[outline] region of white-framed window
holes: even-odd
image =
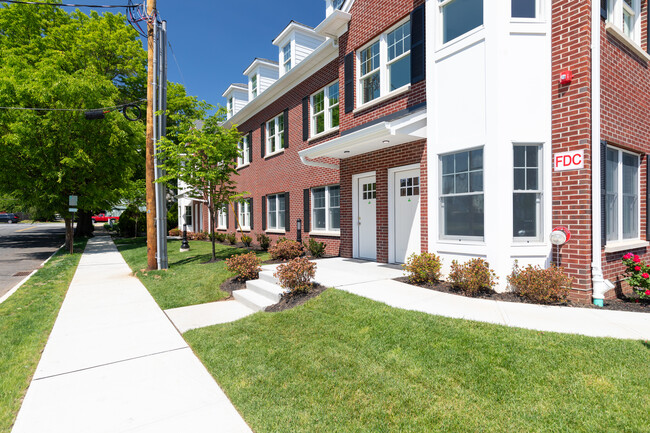
[[[543,231],[542,208],[543,185],[542,180],[542,145],[522,145],[516,144],[513,148],[513,238],[518,241],[533,240],[541,240]]]
[[[640,185],[639,172],[640,159],[638,155],[608,146],[606,154],[606,171],[605,175],[606,183],[606,241],[618,241],[630,239],[639,239],[639,222],[640,218],[639,209],[639,189]]]
[[[442,39],[443,44],[453,40],[474,29],[483,25],[483,0],[438,0],[441,17]]]
[[[252,98],[255,98],[258,94],[258,74],[254,74],[251,78],[251,90]]]
[[[411,24],[408,20],[397,25],[382,35],[376,40],[357,51],[358,78],[358,104],[362,105],[410,84],[411,77],[410,62],[411,38]]]
[[[640,21],[641,4],[641,0],[611,0],[607,2],[607,21],[614,26],[621,30],[623,34],[640,46],[641,41],[641,25]]]
[[[185,222],[183,223],[191,227],[192,223],[192,207],[191,205],[189,206],[185,206],[185,214],[184,216]]]
[[[250,137],[249,135],[245,135],[238,144],[238,147],[240,151],[240,155],[238,158],[238,166],[243,166],[250,163],[251,148]]]
[[[267,230],[285,230],[285,194],[275,194],[267,196]]]
[[[240,226],[242,230],[250,230],[251,213],[250,212],[250,205],[249,201],[242,202],[238,203],[238,217]]]
[[[345,1],[346,0],[332,0],[332,5],[335,10],[338,9],[340,9],[343,5]]]
[[[279,152],[283,150],[285,146],[284,139],[284,114],[282,113],[266,123],[266,156],[271,155]]]
[[[312,189],[312,231],[335,232],[340,232],[340,185],[333,185]]]
[[[484,239],[484,204],[483,181],[483,149],[475,149],[440,156],[441,188],[440,208],[441,226],[441,238],[458,240],[467,239]]]
[[[282,51],[283,55],[283,63],[284,71],[285,73],[291,70],[292,67],[291,42],[289,42],[283,47]]]
[[[233,115],[233,98],[232,96],[228,98],[227,105],[227,111],[228,117],[232,117]]]
[[[539,17],[541,11],[539,9],[541,0],[511,0],[511,18],[518,18],[535,19]]]
[[[217,228],[220,229],[226,229],[227,227],[227,219],[228,215],[227,212],[227,208],[225,205],[223,206],[217,210]]]
[[[339,126],[339,82],[336,81],[317,92],[311,96],[311,136],[316,135],[335,128]]]

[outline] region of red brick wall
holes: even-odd
[[[353,189],[352,180],[352,175],[376,171],[376,186],[377,262],[388,263],[388,169],[418,163],[420,164],[420,171],[421,235],[421,241],[422,251],[426,251],[428,243],[427,227],[428,191],[426,156],[426,140],[420,140],[384,149],[370,153],[341,160],[341,257],[353,257],[353,247],[352,194]]]
[[[646,229],[646,219],[647,159],[644,155],[650,152],[650,76],[648,61],[622,44],[617,39],[606,32],[604,20],[601,29],[602,82],[601,97],[601,138],[610,145],[642,155],[640,170],[640,211],[639,233],[641,239],[649,239]],[[633,250],[602,254],[604,278],[619,284],[623,278],[624,267],[620,258],[628,252],[640,255],[646,263],[650,261],[650,252],[645,248]],[[647,26],[647,1],[642,1],[641,15],[642,23],[641,47],[645,50],[647,46],[646,32]],[[616,292],[610,291],[607,296],[614,296]],[[620,288],[624,290],[628,289],[624,283]]]
[[[572,234],[571,241],[561,248],[561,262],[573,280],[573,285],[577,290],[572,291],[571,298],[589,302],[591,298],[591,199],[591,115],[590,90],[591,73],[590,32],[591,2],[586,0],[574,0],[570,1],[554,1],[552,7],[552,129],[552,154],[573,150],[583,149],[585,156],[585,169],[552,173],[553,201],[553,226],[561,225],[568,227]],[[573,72],[574,78],[570,85],[559,85],[558,80],[561,72],[568,69]]]

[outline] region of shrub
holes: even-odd
[[[626,280],[628,283],[635,291],[638,294],[639,298],[645,301],[650,301],[650,267],[643,262],[639,256],[629,253],[622,257],[623,264],[626,266]]]
[[[250,236],[243,234],[240,239],[241,241],[246,247],[250,247],[252,240],[252,239]]]
[[[312,288],[311,279],[315,277],[316,264],[303,257],[299,257],[293,259],[286,263],[279,265],[274,275],[279,280],[280,286],[288,290],[290,294],[307,293]]]
[[[544,303],[565,302],[568,295],[572,280],[573,279],[565,274],[562,268],[551,265],[551,267],[544,269],[537,266],[534,267],[530,265],[520,270],[516,262],[512,272],[507,278],[510,285],[514,288],[514,292],[519,296],[538,303]]]
[[[226,237],[226,238],[231,245],[235,245],[237,241],[236,233],[230,233],[224,236]]]
[[[217,241],[222,242],[224,242],[226,239],[226,234],[224,233],[215,233],[215,237]]]
[[[166,216],[167,218],[167,227],[177,227],[178,225],[178,203],[176,202],[171,205],[171,206]]]
[[[180,236],[182,235],[182,231],[178,228],[174,228],[170,230],[169,229],[168,235],[171,236]]]
[[[135,205],[131,204],[127,208],[120,216],[118,227],[120,232],[120,235],[125,237],[130,236],[136,237],[139,232],[146,231],[146,218],[145,213],[140,211]]]
[[[491,289],[498,279],[493,270],[489,268],[488,262],[480,258],[474,258],[465,263],[460,265],[456,260],[452,261],[451,270],[449,274],[449,279],[453,286],[459,289],[465,294],[470,296],[474,296],[482,291],[487,291]]]
[[[321,257],[322,257],[325,251],[326,245],[324,242],[319,242],[311,238],[310,238],[308,242],[305,242],[305,246],[312,256],[316,258]]]
[[[441,274],[441,262],[440,257],[432,253],[425,253],[417,254],[413,253],[407,260],[407,263],[402,265],[407,275],[409,282],[417,284],[428,283],[433,284],[439,281]]]
[[[196,232],[198,233],[194,233],[194,239],[197,240],[207,240],[208,238],[208,234],[205,232]]]
[[[286,260],[290,260],[299,257],[303,254],[303,247],[301,243],[291,240],[286,239],[282,241],[269,248],[269,252],[272,258],[273,259]]]
[[[260,267],[261,261],[254,252],[249,252],[251,253],[237,255],[226,259],[226,265],[228,270],[237,274],[239,279],[245,281],[259,278]]]
[[[264,234],[258,234],[257,236],[257,240],[263,250],[266,251],[269,249],[270,243],[270,238]]]

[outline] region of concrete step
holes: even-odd
[[[267,297],[253,291],[249,289],[242,289],[233,291],[233,295],[235,299],[242,304],[250,308],[255,311],[260,311],[264,310],[267,306],[272,305],[276,303]]]
[[[278,285],[278,280],[277,278],[273,276],[275,270],[264,270],[260,272],[259,273],[259,280],[261,280],[274,284]]]
[[[284,291],[280,286],[274,283],[259,279],[257,280],[250,280],[246,282],[246,287],[250,290],[259,294],[266,297],[275,303],[279,302],[281,296]]]

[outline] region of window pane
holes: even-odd
[[[513,235],[515,238],[520,237],[537,237],[537,223],[538,213],[537,209],[538,193],[513,193]]]
[[[483,150],[481,149],[479,150],[474,150],[470,152],[470,168],[471,170],[475,170],[482,169],[483,167]]]
[[[329,188],[330,204],[331,207],[339,207],[340,205],[340,187],[338,186],[333,186]]]
[[[525,190],[526,183],[525,170],[526,169],[514,169],[514,190]]]
[[[445,174],[449,174],[454,172],[454,155],[446,155],[441,157],[442,163],[442,173]]]
[[[479,195],[471,195],[451,197],[444,197],[443,200],[444,235],[455,236],[478,236],[482,237],[484,234],[484,215],[483,194]]]
[[[464,193],[469,192],[469,184],[468,173],[463,173],[455,175],[455,192],[458,193]]]
[[[618,197],[616,193],[606,193],[606,230],[607,234],[606,238],[609,242],[609,240],[618,240]]]
[[[636,195],[638,190],[638,158],[634,155],[623,153],[623,186],[623,194],[631,194]]]
[[[340,228],[340,208],[336,207],[338,208],[334,208],[330,209],[330,219],[331,229],[335,230],[339,230]]]
[[[468,161],[469,153],[467,152],[462,152],[455,155],[455,170],[454,170],[456,173],[469,171],[468,170]]]
[[[442,179],[442,194],[453,194],[454,192],[454,176],[452,175],[444,175]]]
[[[329,105],[332,106],[339,103],[339,83],[337,82],[329,86],[328,91]]]
[[[325,129],[325,116],[322,112],[321,114],[318,114],[315,118],[315,129],[316,133],[320,133],[324,131]]]
[[[326,228],[326,223],[325,218],[326,212],[325,208],[321,208],[323,209],[314,209],[313,219],[314,219],[313,223],[314,229],[321,230],[325,230]]]
[[[536,18],[536,0],[511,0],[512,16],[514,18]]]
[[[606,174],[606,190],[608,194],[616,194],[618,190],[618,151],[607,149]]]
[[[360,57],[361,61],[361,77],[373,71],[379,67],[380,58],[379,57],[379,41],[365,49],[361,51]]]
[[[320,188],[318,189],[314,189],[313,192],[313,207],[314,209],[319,208],[325,208],[325,190],[324,188]]]
[[[387,35],[388,51],[388,62],[410,50],[410,22],[406,23]]]
[[[313,114],[318,113],[324,110],[324,91],[321,91],[313,96]]]
[[[410,78],[411,73],[410,54],[393,63],[389,67],[389,75],[390,91],[397,89],[401,87],[410,83],[411,77]]]
[[[533,167],[538,167],[538,147],[536,146],[526,146],[526,166],[530,168]]]
[[[626,239],[638,238],[638,201],[636,196],[630,195],[624,195],[623,199],[623,238]]]
[[[443,43],[450,41],[463,34],[483,24],[483,0],[455,0],[442,7],[443,19]]]
[[[470,172],[470,192],[482,192],[483,190],[483,171],[481,170],[482,171]]]
[[[362,81],[363,87],[363,95],[362,102],[365,103],[374,100],[380,96],[380,76],[378,72],[366,78]]]
[[[339,106],[336,106],[330,110],[330,119],[331,127],[335,127],[339,126]]]
[[[536,169],[527,169],[526,189],[529,190],[537,190],[538,188],[538,170]]]
[[[514,158],[513,159],[513,163],[514,167],[525,167],[526,153],[526,147],[524,146],[514,146],[513,154]]]
[[[269,228],[273,229],[278,227],[277,226],[277,215],[276,208],[277,204],[276,200],[276,196],[271,196],[268,200],[268,212]]]

